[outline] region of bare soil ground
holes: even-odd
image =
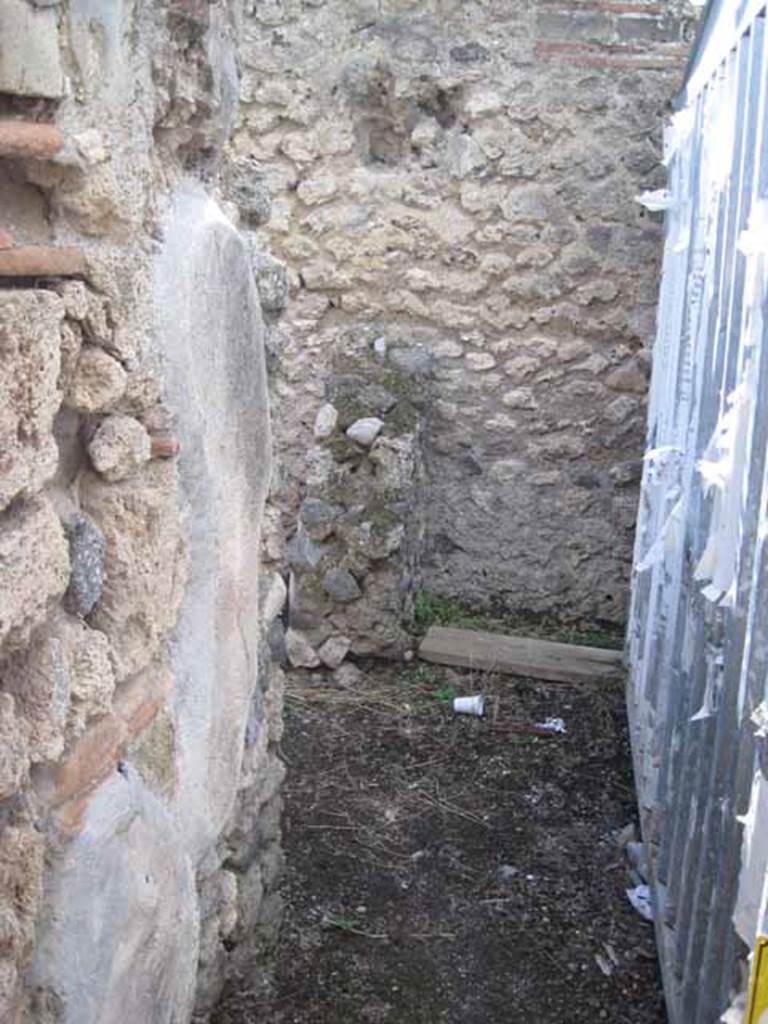
[[[626,899],[627,870],[615,836],[636,815],[621,685],[572,686],[490,676],[477,677],[419,665],[407,668],[373,666],[353,690],[340,689],[319,674],[292,675],[283,748],[290,771],[285,791],[286,915],[271,986],[242,985],[227,993],[216,1024],[523,1024],[661,1024],[665,1020],[651,927],[639,918]],[[453,715],[450,700],[454,694],[484,693],[487,714],[481,719]],[[566,734],[540,737],[529,726],[553,716],[564,719]]]

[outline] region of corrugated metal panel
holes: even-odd
[[[672,1024],[714,1024],[743,986],[744,941],[765,926],[766,892],[763,877],[739,889],[744,837],[742,821],[760,778],[752,714],[765,701],[768,664],[768,583],[765,540],[768,533],[768,348],[764,339],[768,315],[768,58],[765,2],[724,0],[711,7],[667,141],[670,194],[658,327],[650,401],[648,443],[639,517],[628,644],[631,670],[628,698],[644,838],[649,850],[657,934]],[[756,910],[739,915],[741,938],[733,924],[734,910],[747,900]]]

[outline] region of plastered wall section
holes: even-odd
[[[427,403],[418,438],[426,474],[420,586],[476,604],[498,603],[509,609],[622,621],[625,614],[661,239],[659,218],[635,203],[636,194],[664,183],[660,159],[661,120],[679,79],[692,29],[692,9],[681,3],[515,2],[376,0],[272,0],[254,5],[245,25],[239,111],[229,153],[235,171],[259,174],[272,198],[272,219],[260,233],[290,269],[291,300],[288,317],[269,339],[275,385],[281,507],[298,509],[325,456],[312,431],[318,408],[332,396],[339,362],[363,349],[400,353],[400,362],[382,361],[381,378],[405,365]],[[269,527],[269,547],[276,559],[296,529],[296,519]],[[405,432],[395,423],[383,433],[395,439]]]
[[[279,824],[281,676],[260,654],[263,626],[281,610],[275,596],[262,614],[259,566],[261,520],[271,465],[261,306],[249,248],[221,204],[216,165],[237,103],[236,49],[242,12],[238,4],[95,2],[88,0],[42,4],[6,0],[0,11],[0,692],[0,1015],[4,1022],[179,1022],[205,1019],[224,983],[230,951],[278,916],[272,892],[280,865]]]

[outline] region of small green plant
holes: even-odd
[[[344,913],[328,915],[325,919],[325,924],[329,927],[344,931],[358,931],[362,925],[361,921],[357,916]]]
[[[433,666],[424,664],[416,664],[408,667],[401,673],[399,678],[401,683],[414,689],[417,697],[440,702],[451,702],[456,695],[456,689],[452,684],[442,681],[438,672]]]
[[[456,688],[450,684],[444,684],[432,690],[429,695],[431,699],[441,703],[451,703],[457,695]]]
[[[582,626],[568,628],[564,626],[562,630],[564,642],[585,646],[621,650],[624,645],[624,632],[622,628],[617,626],[604,626],[592,624],[587,624]]]
[[[432,666],[424,664],[410,665],[400,674],[400,681],[406,685],[415,686],[430,686],[434,684],[436,680],[436,671]]]
[[[425,632],[431,625],[446,626],[457,625],[461,623],[467,624],[478,619],[478,614],[455,599],[440,597],[425,591],[417,593],[414,603],[414,623],[418,632]]]

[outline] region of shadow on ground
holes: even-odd
[[[626,902],[627,870],[614,836],[636,813],[621,685],[576,687],[489,676],[476,677],[418,666],[402,670],[374,666],[353,690],[339,689],[317,674],[293,674],[289,691],[284,751],[289,767],[286,797],[285,843],[288,867],[284,884],[286,915],[272,985],[257,987],[246,978],[228,991],[215,1024],[396,1024],[660,1024],[665,1021],[651,928]],[[488,711],[482,720],[453,716],[450,701],[454,694],[484,692]],[[553,716],[564,719],[566,735],[537,736],[528,727]]]

